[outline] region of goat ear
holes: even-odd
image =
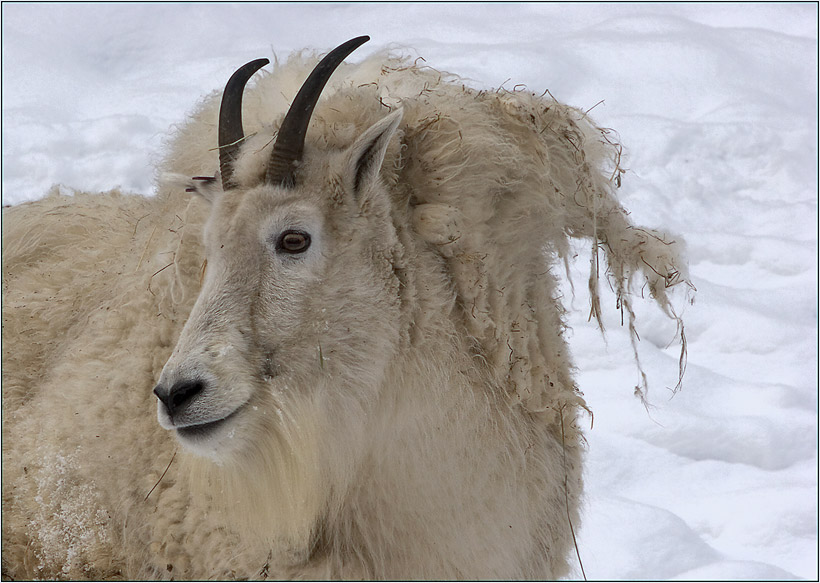
[[[186,186],[186,192],[192,192],[197,194],[213,204],[223,191],[221,184],[221,180],[218,171],[215,177],[194,177],[189,180]]]
[[[176,189],[180,188],[188,192],[196,193],[203,198],[212,203],[222,194],[221,180],[218,172],[215,177],[201,176],[192,178],[184,175],[172,173],[165,173],[161,175],[160,182],[162,186]]]
[[[388,145],[402,118],[403,110],[399,109],[374,124],[362,134],[348,150],[347,175],[351,189],[356,196],[365,192],[377,181]]]

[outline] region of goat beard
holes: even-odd
[[[244,547],[252,541],[263,549],[278,549],[290,556],[289,562],[303,562],[308,559],[316,524],[327,509],[328,498],[322,469],[324,465],[321,458],[322,442],[319,430],[323,423],[318,409],[308,398],[292,399],[285,405],[270,398],[258,408],[266,412],[253,420],[254,425],[247,428],[242,451],[232,458],[219,463],[200,458],[193,459],[191,469],[192,496],[208,499],[208,505],[224,525],[239,536]]]

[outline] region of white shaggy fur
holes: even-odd
[[[155,199],[112,193],[56,196],[3,211],[3,573],[14,578],[552,578],[567,574],[581,488],[581,436],[576,417],[585,404],[572,379],[555,269],[570,258],[569,237],[591,239],[595,250],[590,275],[594,315],[599,316],[598,279],[607,276],[634,331],[629,288],[638,283],[673,318],[666,288],[685,279],[680,242],[652,230],[635,228],[614,196],[619,149],[583,112],[527,92],[469,90],[452,76],[383,54],[337,70],[315,110],[295,191],[260,186],[275,129],[316,58],[298,54],[250,84],[244,99],[245,142],[233,176],[241,188],[225,193],[200,181],[198,188],[213,204],[184,192],[189,177],[213,173],[218,166],[216,125],[219,95],[213,94],[176,130],[161,169],[166,179]],[[194,370],[214,381],[204,412],[242,409],[216,439],[179,441],[157,423],[153,385]],[[275,262],[265,239],[295,221],[313,234],[312,250],[296,263]],[[375,168],[357,191],[350,179],[361,153],[373,146]]]

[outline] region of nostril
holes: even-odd
[[[205,386],[203,382],[199,380],[186,380],[175,383],[169,390],[161,385],[157,385],[153,391],[159,400],[164,404],[169,415],[173,415],[192,401],[204,390]]]

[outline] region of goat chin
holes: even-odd
[[[382,52],[356,65],[342,64],[327,84],[305,129],[304,149],[283,180],[271,181],[267,172],[282,119],[317,58],[298,53],[244,89],[244,134],[219,161],[219,94],[208,96],[172,134],[159,168],[159,193],[150,199],[116,192],[49,197],[3,211],[3,575],[12,578],[234,579],[238,578],[549,579],[568,575],[582,487],[582,436],[579,417],[587,408],[574,380],[556,268],[573,256],[570,238],[585,239],[594,249],[589,281],[593,315],[600,319],[599,258],[631,331],[636,330],[630,285],[637,285],[680,325],[669,295],[687,283],[682,239],[634,225],[614,194],[621,148],[582,111],[525,91],[474,91],[454,76]]]

